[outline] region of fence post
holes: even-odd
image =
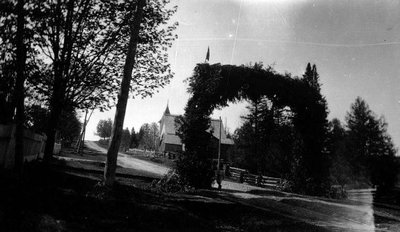
[[[244,172],[242,171],[240,171],[239,179],[239,183],[243,183],[244,181]]]
[[[260,187],[261,187],[262,183],[262,178],[263,178],[261,174],[260,173],[257,177],[256,181],[256,185]]]

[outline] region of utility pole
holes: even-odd
[[[221,189],[222,185],[221,187],[221,182],[220,165],[221,149],[221,140],[222,124],[222,120],[220,116],[219,120],[220,124],[219,122],[219,137],[218,152],[217,169],[217,175],[216,180],[217,178],[218,189]]]

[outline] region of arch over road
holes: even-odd
[[[185,114],[179,122],[182,140],[186,147],[186,151],[183,160],[178,163],[178,170],[188,182],[197,187],[205,187],[210,186],[213,175],[209,167],[210,151],[209,147],[210,135],[205,132],[209,127],[210,115],[214,109],[224,107],[231,103],[244,99],[255,100],[265,96],[278,106],[289,106],[294,113],[293,123],[296,130],[302,138],[302,147],[299,156],[299,173],[303,174],[292,181],[304,185],[305,193],[318,194],[321,190],[327,174],[327,169],[323,149],[326,135],[327,113],[325,102],[319,91],[311,86],[303,79],[280,74],[269,68],[263,68],[259,65],[252,67],[203,63],[197,65],[192,76],[188,78],[190,98],[185,109]]]

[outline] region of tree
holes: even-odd
[[[321,93],[302,79],[292,77],[288,74],[281,75],[271,69],[263,69],[252,67],[203,63],[196,66],[192,76],[188,78],[189,86],[188,91],[191,95],[185,108],[185,113],[183,117],[178,119],[179,135],[185,146],[185,152],[177,163],[177,170],[183,181],[188,183],[196,188],[205,188],[210,186],[213,176],[210,163],[211,158],[209,144],[211,137],[203,132],[209,128],[210,122],[209,116],[215,108],[227,106],[229,102],[233,102],[245,99],[247,100],[260,99],[263,95],[270,99],[277,107],[286,106],[294,112],[292,120],[295,131],[295,136],[301,138],[296,140],[294,146],[297,152],[293,168],[293,173],[290,177],[294,191],[311,194],[325,194],[328,182],[328,169],[326,155],[324,149],[326,139],[327,121],[327,108]]]
[[[339,119],[335,118],[329,122],[328,133],[327,150],[329,154],[330,162],[330,180],[332,184],[344,186],[346,184],[350,184],[353,179],[354,181],[354,175],[348,157],[346,144],[347,134],[346,130],[342,124]]]
[[[13,122],[19,125],[23,124],[24,99],[31,96],[31,91],[27,91],[26,81],[30,81],[36,74],[38,70],[38,64],[42,61],[38,58],[34,59],[37,54],[37,50],[33,42],[33,30],[31,23],[34,15],[33,8],[33,1],[29,0],[21,1],[10,0],[0,1],[0,92],[0,123],[4,124],[8,124]],[[15,115],[16,107],[20,108]],[[21,132],[20,125],[18,131]]]
[[[370,109],[367,103],[362,98],[357,97],[346,116],[346,120],[348,132],[348,139],[347,144],[349,157],[348,158],[356,174],[360,176],[365,176],[370,180],[372,184],[385,188],[392,187],[396,179],[397,167],[395,160],[396,149],[395,149],[390,136],[387,132],[387,124],[383,117],[378,118]]]
[[[145,133],[143,126],[145,125],[142,125],[137,134],[137,145],[138,147],[140,142],[143,138]]]
[[[120,150],[124,151],[128,149],[129,148],[131,135],[128,128],[124,129],[122,133],[121,140]]]
[[[35,90],[36,96],[47,101],[51,112],[48,125],[48,141],[46,149],[46,159],[50,157],[54,140],[54,126],[60,118],[61,107],[68,103],[74,107],[82,109],[93,108],[106,109],[114,104],[109,98],[115,98],[122,73],[124,55],[129,45],[129,27],[133,22],[134,9],[138,1],[79,0],[68,0],[52,1],[36,1],[33,9],[37,9],[37,17],[32,20],[31,26],[34,30],[34,41],[40,52],[37,57],[46,57],[46,61],[41,65],[40,74],[30,82],[31,88]],[[151,95],[156,86],[165,85],[172,75],[167,60],[167,48],[175,37],[171,32],[177,25],[168,26],[162,23],[170,17],[174,11],[165,10],[158,6],[156,1],[150,1],[149,7],[145,9],[145,19],[143,26],[145,30],[141,32],[134,73],[135,79],[131,89],[134,93],[144,96]],[[161,6],[169,1],[162,1]],[[161,78],[152,78],[156,76]]]
[[[120,92],[119,94],[113,126],[112,130],[111,139],[110,145],[107,153],[107,157],[104,175],[104,181],[107,186],[112,186],[114,182],[115,178],[115,174],[118,152],[119,147],[121,142],[122,130],[126,109],[126,106],[129,93],[130,84],[132,76],[132,70],[134,66],[135,62],[136,51],[138,42],[140,27],[141,22],[143,17],[143,9],[146,3],[145,0],[139,0],[138,4],[136,8],[134,23],[130,29],[130,39],[123,74]]]
[[[112,125],[112,121],[110,118],[106,120],[100,120],[97,125],[96,130],[97,131],[96,135],[100,136],[104,140],[109,137],[111,136]]]
[[[142,125],[139,132],[140,136],[140,140],[138,142],[138,147],[142,149],[155,150],[157,149],[157,143],[159,140],[159,129],[157,123],[152,123],[150,124],[146,123]]]
[[[18,0],[16,8],[17,15],[17,22],[16,45],[16,64],[17,70],[15,88],[16,116],[16,122],[15,145],[15,167],[21,175],[23,170],[24,154],[23,155],[24,148],[24,129],[23,125],[24,121],[24,101],[25,97],[24,92],[24,83],[26,78],[25,73],[26,53],[26,49],[24,40],[25,26],[25,12],[24,7],[25,3],[24,0]]]
[[[145,96],[151,95],[157,88],[166,84],[172,76],[167,60],[168,56],[166,52],[172,41],[176,38],[173,32],[177,25],[165,26],[170,18],[176,11],[176,7],[169,9],[165,7],[170,1],[151,1],[139,0],[136,5],[126,4],[130,6],[128,12],[133,12],[134,16],[130,15],[129,22],[129,36],[125,37],[130,39],[127,44],[126,55],[120,92],[119,93],[110,145],[107,154],[107,158],[104,176],[106,186],[110,186],[114,183],[115,177],[116,163],[118,154],[118,150],[121,140],[122,128],[125,116],[126,106],[130,87],[135,92]],[[132,79],[133,67],[136,75]],[[132,87],[130,81],[133,80]],[[141,24],[142,20],[146,23]],[[144,56],[149,54],[149,57]]]
[[[311,68],[311,64],[309,62],[306,67],[306,70],[304,74],[303,73],[303,78],[306,83],[307,83],[312,87],[320,91],[319,75],[317,71],[316,65],[314,64]]]
[[[59,132],[58,137],[64,147],[70,147],[73,143],[75,141],[79,138],[81,130],[83,125],[82,124],[79,120],[78,116],[76,112],[73,108],[65,108],[67,109],[63,109],[62,114],[60,118],[60,123],[59,123],[57,128]]]
[[[1,69],[0,74],[0,85],[6,84],[0,88],[0,100],[1,112],[0,120],[6,123],[10,123],[13,116],[16,125],[15,140],[15,168],[18,173],[22,175],[24,157],[23,156],[24,145],[23,140],[24,107],[26,71],[27,52],[30,46],[29,45],[26,27],[27,15],[26,8],[26,1],[22,0],[16,1],[2,1],[0,4],[0,51],[1,52],[0,65]]]
[[[138,140],[137,136],[138,136],[135,131],[134,127],[133,126],[131,130],[130,137],[129,148],[136,148],[138,145]]]
[[[102,106],[108,98],[113,97],[117,83],[116,78],[109,77],[108,73],[115,73],[117,59],[112,58],[117,50],[113,43],[116,36],[115,26],[112,22],[115,17],[116,9],[114,5],[108,5],[107,1],[73,0],[65,0],[61,1],[37,1],[35,7],[41,11],[33,22],[35,44],[41,50],[40,55],[45,57],[49,61],[41,66],[41,75],[29,82],[38,95],[48,102],[50,113],[47,130],[47,140],[45,154],[46,160],[51,157],[55,138],[55,128],[60,119],[63,107],[68,103],[73,107],[83,108],[106,107]],[[102,9],[109,6],[108,10]]]
[[[82,126],[76,111],[72,107],[68,107],[63,109],[62,115],[56,129],[58,132],[58,138],[62,143],[63,146],[68,147],[72,144],[73,141],[77,139],[80,133]],[[47,123],[49,115],[49,110],[46,108],[39,105],[34,104],[32,105],[28,105],[24,108],[26,109],[25,114],[26,115],[24,125],[31,130],[41,134],[46,132]]]
[[[240,167],[248,169],[253,173],[257,173],[261,172],[263,175],[267,175],[287,178],[291,173],[291,169],[294,159],[295,150],[293,145],[296,138],[296,133],[293,126],[292,117],[293,112],[287,107],[275,105],[268,97],[263,97],[257,102],[252,101],[250,106],[248,107],[249,113],[241,119],[244,121],[241,127],[236,130],[234,135],[235,145],[234,163]]]

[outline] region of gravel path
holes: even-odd
[[[118,156],[117,164],[122,167],[125,168],[135,169],[138,170],[150,172],[159,176],[163,176],[163,175],[167,174],[170,169],[167,167],[161,165],[138,159],[120,152]],[[85,141],[85,145],[89,148],[105,154],[108,153],[106,149],[99,146],[96,143],[92,141]]]

